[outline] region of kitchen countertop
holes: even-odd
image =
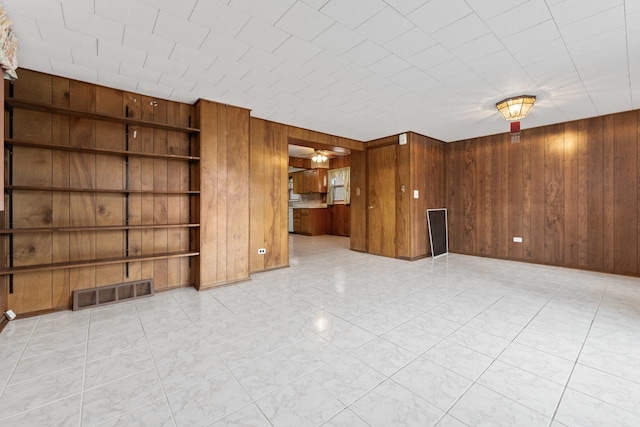
[[[320,204],[316,203],[312,204],[299,203],[295,203],[289,207],[296,209],[318,209],[327,208],[327,204],[326,203]]]

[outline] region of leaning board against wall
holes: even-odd
[[[198,254],[190,245],[198,224],[189,214],[199,195],[189,177],[195,173],[198,158],[193,136],[199,131],[190,127],[193,108],[189,105],[157,99],[22,69],[19,80],[5,86],[5,152],[8,168],[5,174],[7,213],[1,235],[5,251],[2,273],[9,284],[8,306],[20,314],[58,308],[68,308],[73,290],[153,278],[156,290],[191,284],[190,259]]]

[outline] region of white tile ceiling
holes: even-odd
[[[215,0],[3,0],[20,40],[19,61],[21,67],[189,103],[204,98],[252,109],[253,116],[365,141],[410,130],[447,141],[507,131],[508,126],[493,107],[502,98],[527,93],[539,97],[523,128],[640,108],[640,0]]]

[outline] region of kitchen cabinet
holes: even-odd
[[[313,170],[309,170],[298,172],[292,174],[293,180],[293,193],[297,194],[314,193],[326,193],[328,181],[327,176],[327,169],[315,169]]]
[[[326,224],[327,208],[301,208],[299,209],[293,209],[293,219],[294,233],[312,236],[326,234]]]

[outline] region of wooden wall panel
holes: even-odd
[[[410,144],[396,145],[395,181],[392,185],[395,197],[395,244],[396,248],[395,252],[395,256],[403,259],[411,259],[411,209],[412,195],[410,161]],[[376,175],[378,171],[373,164],[371,170],[370,181],[371,185],[381,185],[382,183],[372,178]]]
[[[351,218],[350,233],[350,249],[355,251],[366,252],[367,248],[367,200],[366,202],[367,187],[366,151],[353,151],[350,156],[351,162],[350,170],[351,172],[351,197],[350,214]]]
[[[14,291],[7,299],[13,310],[20,314],[36,311],[69,307],[73,290],[145,278],[154,278],[160,287],[189,285],[189,260],[171,260],[155,277],[158,262],[132,263],[127,277],[124,264],[14,274]],[[14,85],[14,98],[122,117],[129,106],[129,117],[187,126],[192,109],[189,105],[161,101],[117,90],[24,70]],[[16,147],[14,151],[14,184],[63,187],[123,189],[127,179],[124,157],[96,154]],[[125,221],[125,204],[123,194],[52,191],[39,191],[16,191],[13,206],[16,227],[52,227],[123,225]],[[14,265],[41,264],[108,257],[121,257],[125,255],[125,231],[76,231],[45,233],[17,233],[14,238]],[[125,125],[15,109],[14,138],[52,145],[121,150],[125,148]],[[179,190],[189,189],[189,165],[185,162],[130,158],[129,188],[151,190],[170,187]],[[172,196],[171,202],[155,203],[153,195],[130,195],[130,224],[152,224],[155,218],[167,216],[167,221],[178,223],[189,218],[189,196]],[[130,150],[137,151],[189,154],[189,138],[186,133],[156,134],[153,129],[137,128],[135,138],[130,138]],[[130,255],[154,253],[155,230],[137,230],[130,233]],[[176,251],[189,249],[188,235],[182,230],[171,231],[171,238],[165,231],[164,242],[171,241]]]
[[[639,134],[638,111],[633,111],[522,131],[520,144],[509,144],[508,133],[446,144],[446,194],[450,217],[450,249],[455,252],[481,255],[633,275],[640,274],[639,254],[640,216],[640,186],[638,144]],[[476,182],[475,204],[483,213],[471,214],[472,196],[464,183]],[[471,149],[477,155],[477,167],[469,167]],[[476,237],[475,247],[463,237],[474,233]],[[515,236],[523,236],[523,244],[511,242]]]

